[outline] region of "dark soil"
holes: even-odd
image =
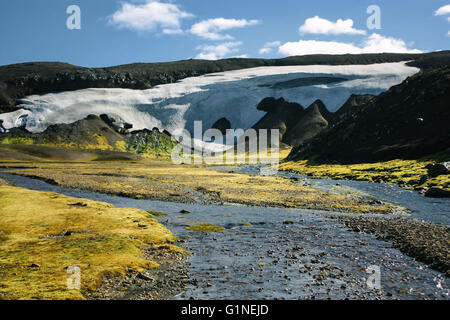
[[[149,247],[144,250],[146,259],[156,262],[161,265],[159,268],[151,269],[144,273],[135,273],[131,272],[123,277],[119,277],[105,276],[99,289],[95,292],[85,294],[86,298],[92,300],[172,300],[177,295],[184,291],[186,286],[190,283],[185,264],[186,255],[179,253],[175,253],[167,249],[159,248],[156,250]]]

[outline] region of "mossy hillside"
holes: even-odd
[[[170,157],[173,149],[176,145],[176,142],[172,139],[170,135],[164,133],[160,133],[157,129],[151,131],[147,130],[135,133],[129,136],[127,144],[121,146],[122,150],[140,155],[146,157]]]
[[[151,245],[169,245],[175,241],[175,236],[154,219],[148,218],[149,212],[133,209],[120,209],[104,203],[72,198],[53,193],[40,192],[9,186],[0,186],[0,299],[84,299],[83,293],[96,289],[104,275],[124,275],[127,271],[141,272],[147,269],[158,267],[156,263],[143,258],[142,248]],[[81,291],[67,289],[66,285],[68,276],[66,268],[70,266],[78,266],[81,270]]]
[[[32,145],[62,148],[73,150],[95,150],[121,152],[136,154],[142,156],[152,158],[162,157],[166,158],[170,157],[172,150],[176,144],[172,139],[170,135],[156,131],[143,131],[123,136],[116,134],[104,134],[91,131],[86,131],[82,136],[75,139],[71,136],[50,136],[42,134],[33,134],[25,132],[18,132],[11,134],[7,134],[2,140],[0,137],[0,145]]]
[[[114,143],[110,143],[107,138],[100,134],[87,132],[85,141],[79,142],[75,142],[63,139],[59,137],[55,140],[52,141],[47,139],[42,140],[41,143],[37,143],[40,145],[60,147],[71,149],[92,150],[117,151],[121,151],[116,148],[117,145],[120,145],[119,141]]]
[[[281,164],[279,169],[287,171],[291,171],[319,178],[326,177],[342,180],[352,180],[374,182],[394,183],[408,188],[429,187],[437,186],[446,189],[450,189],[450,175],[443,175],[430,179],[422,184],[420,183],[423,176],[427,175],[428,171],[426,166],[437,161],[444,161],[449,159],[446,157],[436,156],[415,160],[395,160],[384,162],[353,164],[349,165],[333,164],[324,164],[318,163],[313,160],[292,161]]]
[[[34,144],[34,143],[33,139],[24,137],[9,137],[1,139],[0,144],[9,145],[16,145],[20,144],[29,145]]]
[[[34,135],[28,133],[24,133],[23,136],[19,135],[10,135],[0,140],[0,144],[5,145],[40,145],[66,148],[71,149],[94,150],[120,151],[118,147],[126,142],[117,141],[112,145],[105,136],[97,133],[86,132],[84,139],[81,141],[76,142],[69,139],[65,139],[61,137],[57,137],[53,139],[45,138]]]

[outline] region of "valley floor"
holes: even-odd
[[[371,200],[349,195],[333,194],[306,186],[302,182],[277,176],[260,176],[214,170],[204,166],[186,165],[173,165],[169,160],[144,160],[133,162],[101,162],[97,161],[80,163],[72,162],[8,162],[0,164],[0,168],[7,169],[8,173],[37,178],[58,186],[133,198],[180,202],[185,203],[228,204],[238,204],[256,206],[299,208],[335,211],[353,213],[393,213],[396,208],[384,203],[376,203]]]
[[[17,160],[10,159],[0,162],[0,171],[6,173],[10,182],[27,187],[35,181],[41,181],[32,189],[59,193],[38,192],[11,186],[8,182],[0,180],[0,201],[2,216],[0,223],[2,254],[0,261],[1,298],[50,299],[80,298],[101,299],[167,299],[184,292],[179,298],[297,298],[380,298],[448,298],[448,279],[450,260],[449,232],[448,227],[397,216],[406,214],[405,210],[394,204],[351,192],[337,193],[314,188],[303,180],[278,176],[260,176],[232,170],[225,171],[214,167],[174,165],[167,160],[89,161],[82,162]],[[89,280],[81,296],[68,296],[62,286],[66,271],[62,266],[76,264],[81,258]],[[386,292],[367,290],[364,279],[366,265],[378,263],[386,269]],[[176,237],[153,219],[156,219],[180,238],[178,244],[193,253],[186,266],[183,250],[172,245]],[[58,285],[41,281],[56,267]],[[349,230],[376,234],[379,240],[372,236],[362,236]],[[104,254],[112,261],[114,265],[100,261]],[[89,200],[69,198],[60,194],[110,203],[93,202]],[[45,253],[50,255],[53,266],[47,266]],[[81,257],[83,250],[92,245],[97,246]],[[148,269],[147,264],[160,265],[159,269]],[[161,232],[165,235],[157,241],[153,237]],[[37,284],[28,290],[28,281],[33,281]],[[125,263],[121,262],[125,254],[130,256]],[[403,253],[425,263],[414,261]],[[430,270],[426,264],[439,271]],[[407,292],[412,287],[415,294]],[[32,199],[24,202],[17,199]],[[222,296],[227,291],[231,296]]]

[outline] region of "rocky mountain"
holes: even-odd
[[[299,104],[285,101],[283,98],[276,99],[272,97],[263,99],[257,107],[257,109],[268,113],[252,127],[255,129],[276,129],[280,130],[280,141],[285,144],[291,146],[298,147],[303,145],[311,140],[328,128],[334,126],[337,121],[343,117],[349,112],[354,112],[358,107],[374,98],[374,96],[368,95],[352,95],[346,103],[335,113],[330,112],[325,105],[320,99],[317,100],[305,109]]]
[[[332,123],[332,115],[326,108],[322,101],[318,100],[306,109],[304,115],[292,129],[287,132],[285,140],[289,145],[294,146],[302,145],[304,143],[308,141],[316,136],[325,129]]]
[[[337,161],[347,163],[381,161],[399,158],[406,159],[417,159],[424,156],[444,151],[449,152],[450,144],[450,66],[434,70],[426,70],[409,78],[399,85],[395,86],[376,97],[364,96],[360,97],[352,96],[348,102],[337,112],[335,122],[309,143],[298,145],[292,152],[289,158],[293,160],[313,158],[323,161]]]
[[[260,121],[253,126],[253,129],[259,130],[260,129],[279,129],[280,133],[280,141],[287,144],[290,142],[285,139],[286,134],[294,127],[297,122],[304,114],[304,109],[300,104],[287,102],[282,98],[278,99],[272,98],[265,98],[257,107],[258,110],[268,112]]]

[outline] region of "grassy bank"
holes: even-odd
[[[53,193],[39,192],[11,186],[0,180],[0,299],[85,299],[85,294],[97,289],[105,275],[123,276],[128,272],[139,272],[158,267],[158,263],[144,258],[142,248],[161,245],[175,242],[175,236],[153,218],[150,212],[134,209],[120,209],[104,203],[72,198]],[[67,269],[70,265],[81,268],[81,290],[67,290]]]
[[[307,160],[292,162],[287,162],[280,165],[280,170],[291,171],[317,178],[322,178],[326,177],[341,180],[352,180],[374,182],[394,183],[407,188],[428,188],[436,186],[445,189],[450,189],[450,175],[443,175],[430,179],[424,183],[421,183],[421,177],[427,174],[426,165],[436,162],[431,159],[422,159],[420,160],[394,160],[386,162],[354,164],[349,165],[331,164],[322,164]],[[444,159],[433,159],[436,160],[446,160]]]
[[[212,170],[200,165],[175,165],[168,161],[158,160],[145,160],[124,163],[118,162],[54,163],[5,163],[2,167],[10,167],[12,173],[41,179],[60,186],[140,199],[149,199],[190,203],[235,204],[328,210],[355,213],[390,213],[394,209],[387,205],[375,205],[369,200],[346,195],[333,194],[305,186],[299,181],[276,176],[263,176],[232,172],[227,172]]]

